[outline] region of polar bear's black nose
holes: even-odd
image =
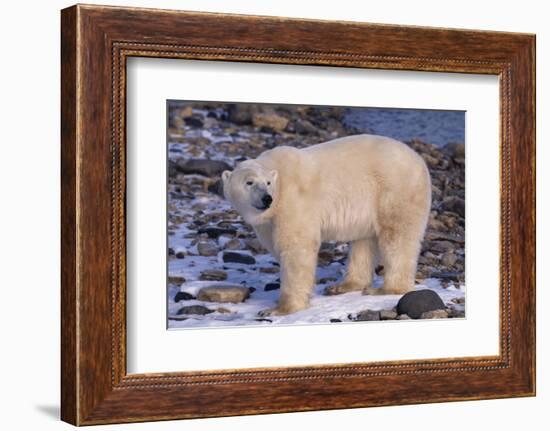
[[[262,198],[262,203],[264,204],[265,208],[269,208],[273,200],[271,195],[267,194],[265,194]]]

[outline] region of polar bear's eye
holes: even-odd
[[[246,185],[250,186],[253,185],[253,181],[249,180],[247,182],[246,180]]]
[[[270,181],[267,181],[267,184],[268,186],[272,184],[271,183]]]

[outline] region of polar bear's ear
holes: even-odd
[[[273,170],[269,172],[271,173],[270,174],[272,178],[272,181],[276,181],[278,177],[278,172],[277,170]]]
[[[231,171],[227,170],[226,170],[224,171],[223,171],[222,175],[222,179],[224,182],[228,180],[229,180],[229,179],[231,175]]]

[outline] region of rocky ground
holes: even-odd
[[[336,296],[322,296],[323,289],[343,277],[348,245],[335,242],[323,243],[319,255],[317,281],[310,309],[287,316],[257,317],[258,310],[274,306],[278,296],[279,283],[277,263],[260,245],[251,229],[220,195],[220,174],[246,158],[254,158],[267,149],[280,145],[303,147],[339,137],[361,133],[356,128],[346,125],[346,108],[215,104],[171,102],[169,113],[168,143],[169,157],[168,194],[168,316],[170,328],[189,327],[342,322],[372,320],[402,320],[410,318],[464,318],[465,300],[464,275],[465,201],[464,172],[464,144],[449,144],[441,148],[415,139],[407,143],[426,160],[432,177],[432,210],[418,266],[416,291],[401,297],[397,295],[362,296],[358,291]],[[378,267],[375,285],[382,285],[383,267]]]

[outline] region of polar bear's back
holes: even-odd
[[[429,174],[425,163],[419,155],[406,145],[390,138],[373,135],[358,135],[337,139],[300,150],[304,157],[303,164],[314,169],[310,171],[319,173],[317,178],[318,184],[312,188],[318,192],[318,199],[323,200],[321,215],[326,239],[345,240],[349,237],[358,236],[357,230],[376,231],[380,220],[399,217],[400,212],[414,218],[414,212],[418,212],[418,218],[423,219],[428,216],[431,198],[431,186]]]

